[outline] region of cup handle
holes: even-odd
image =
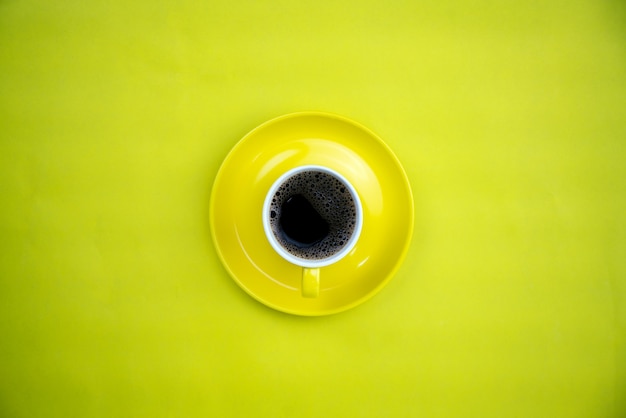
[[[303,268],[302,273],[302,296],[306,298],[315,298],[319,296],[320,280],[320,268]]]

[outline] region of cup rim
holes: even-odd
[[[266,194],[263,207],[262,219],[265,235],[271,246],[282,258],[291,263],[306,268],[315,268],[324,267],[338,262],[353,250],[360,236],[363,222],[362,208],[362,204],[358,194],[352,183],[348,181],[345,177],[336,171],[328,167],[320,165],[302,165],[291,169],[279,176],[273,183]],[[289,178],[304,171],[320,171],[334,176],[344,184],[350,193],[355,203],[356,220],[355,229],[347,244],[338,252],[329,257],[319,260],[311,260],[298,257],[290,253],[283,248],[277,240],[271,227],[269,216],[272,198],[280,186]]]

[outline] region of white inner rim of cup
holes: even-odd
[[[264,231],[269,242],[275,251],[286,260],[298,266],[312,268],[328,266],[338,261],[348,254],[354,247],[360,235],[362,227],[362,208],[360,200],[356,191],[350,182],[337,172],[327,167],[315,165],[307,165],[294,168],[281,175],[271,186],[266,196],[263,207],[263,215],[262,215]],[[287,251],[277,240],[274,234],[270,221],[270,210],[273,198],[277,190],[291,177],[300,173],[309,171],[319,171],[330,175],[341,181],[351,195],[355,206],[356,220],[353,232],[348,242],[341,250],[329,257],[317,260],[305,259],[296,256]]]

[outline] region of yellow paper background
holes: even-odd
[[[626,8],[621,2],[604,0],[528,2],[462,1],[176,1],[6,1],[0,4],[0,417],[161,417],[623,417],[626,412]],[[415,198],[416,228],[407,259],[391,283],[374,299],[348,312],[321,318],[300,318],[267,309],[240,290],[222,267],[210,238],[208,211],[211,186],[223,157],[246,132],[269,118],[299,110],[324,110],[351,117],[377,132],[397,154],[409,175]]]

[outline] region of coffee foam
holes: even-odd
[[[312,170],[295,174],[285,180],[275,193],[270,204],[270,224],[275,238],[283,248],[296,257],[309,260],[321,260],[333,256],[346,246],[354,232],[356,223],[356,205],[350,192],[343,182],[329,173],[316,170]],[[319,242],[305,248],[301,248],[285,237],[280,225],[281,209],[285,201],[290,197],[299,194],[306,198],[317,212],[329,224],[329,234]]]

